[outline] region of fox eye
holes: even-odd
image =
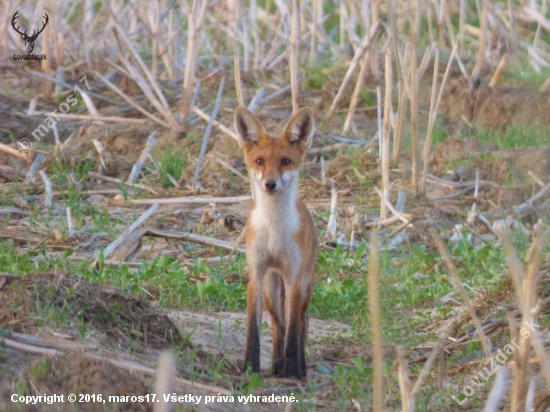
[[[264,164],[264,160],[260,158],[259,157],[256,161],[256,165],[257,164],[261,166]]]
[[[281,165],[286,166],[290,164],[291,162],[290,160],[285,158],[286,159],[282,159],[281,164]]]

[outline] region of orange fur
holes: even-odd
[[[310,145],[314,129],[314,121],[310,109],[300,109],[290,120],[279,138],[269,137],[257,118],[245,108],[239,107],[235,114],[235,126],[243,147],[255,197],[250,210],[245,230],[246,240],[246,258],[250,279],[247,298],[247,339],[244,369],[250,366],[253,372],[260,372],[260,352],[259,335],[264,302],[271,317],[273,340],[273,362],[272,369],[275,376],[303,379],[306,375],[305,345],[307,336],[307,312],[314,285],[314,274],[317,252],[317,233],[310,214],[304,203],[297,195],[299,173],[306,149]]]

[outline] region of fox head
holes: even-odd
[[[290,187],[297,187],[299,172],[306,150],[311,144],[315,126],[312,111],[308,108],[302,108],[289,120],[279,137],[272,137],[267,134],[257,117],[244,107],[237,107],[235,114],[235,126],[240,144],[244,149],[246,165],[251,177],[252,184],[257,188],[270,194],[281,192]]]

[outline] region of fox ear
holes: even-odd
[[[254,114],[250,112],[247,108],[240,106],[235,111],[234,121],[235,129],[239,138],[239,143],[242,147],[245,144],[257,144],[260,138],[260,134],[265,133],[264,129],[260,122]]]
[[[312,111],[308,108],[301,108],[289,121],[285,127],[283,133],[283,137],[287,139],[289,143],[297,143],[305,149],[311,145],[315,128],[315,124]]]

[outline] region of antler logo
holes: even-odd
[[[16,27],[16,21],[18,17],[18,12],[17,10],[12,19],[12,25],[16,32],[20,34],[25,42],[25,48],[27,53],[32,53],[37,38],[42,32],[46,26],[49,20],[48,16],[45,12],[45,21],[43,22],[43,26],[39,31],[33,30],[33,34],[30,36],[27,35],[27,29],[23,32],[19,31],[20,26]]]

